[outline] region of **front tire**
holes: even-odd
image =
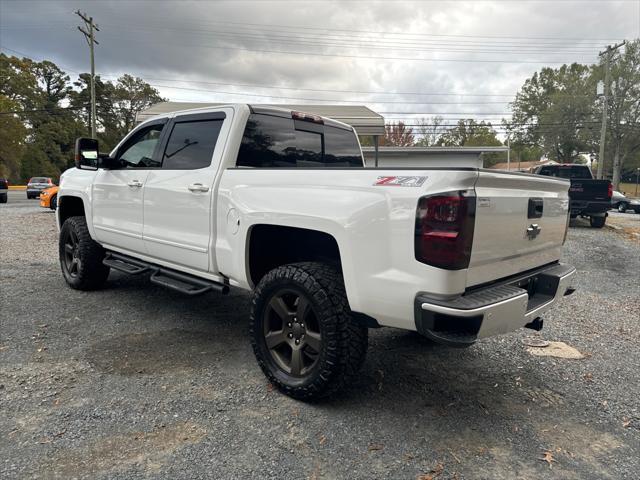
[[[259,283],[254,293],[252,313],[250,319],[250,336],[253,349],[259,365],[271,383],[286,394],[296,399],[309,400],[328,396],[340,390],[356,376],[366,354],[368,335],[368,330],[353,323],[341,274],[334,268],[325,264],[308,262],[281,266],[267,273]]]
[[[592,217],[594,216],[590,217],[590,223],[591,227],[596,228],[602,228],[605,224],[606,220],[606,216],[598,217]]]
[[[8,197],[8,195],[6,194],[1,196],[0,197],[0,203],[7,203]]]
[[[57,195],[54,195],[50,200],[50,209],[55,211],[57,208]]]
[[[67,284],[72,288],[80,290],[93,290],[102,286],[108,277],[110,269],[102,263],[105,255],[104,249],[90,237],[85,217],[79,216],[67,218],[61,229],[59,239],[59,255],[62,272]]]
[[[628,205],[624,202],[620,202],[618,205],[618,212],[623,213],[625,213],[628,207]]]

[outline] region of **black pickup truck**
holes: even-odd
[[[535,174],[569,179],[571,184],[569,190],[571,218],[576,218],[578,215],[589,218],[591,227],[601,228],[605,225],[607,212],[611,207],[612,185],[609,180],[597,180],[593,178],[590,168],[586,165],[574,164],[556,164],[537,167],[534,171]]]
[[[6,203],[8,198],[8,188],[9,184],[8,180],[4,178],[0,178],[0,203]]]

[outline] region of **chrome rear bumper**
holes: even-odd
[[[573,293],[571,282],[575,274],[575,267],[557,263],[491,285],[471,290],[460,296],[450,300],[439,300],[420,294],[416,296],[416,328],[419,332],[436,341],[456,346],[467,346],[473,344],[477,339],[510,332],[528,325],[541,325],[541,322],[534,322],[563,296]]]

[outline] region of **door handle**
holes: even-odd
[[[133,180],[129,182],[126,184],[130,187],[133,187],[138,188],[143,186],[143,183],[138,180]]]
[[[193,183],[188,186],[188,189],[192,192],[207,192],[209,191],[209,187],[200,183]]]

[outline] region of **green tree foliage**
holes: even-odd
[[[24,152],[24,140],[26,136],[27,130],[23,123],[16,114],[0,114],[0,177],[10,178],[13,179],[18,178],[20,169],[20,160]],[[20,108],[19,103],[3,95],[0,95],[0,111],[5,112],[17,111]]]
[[[0,175],[8,174],[13,181],[24,180],[32,176],[44,175],[56,177],[72,164],[75,138],[79,136],[87,136],[90,129],[90,111],[89,74],[81,74],[73,84],[65,73],[50,61],[36,62],[25,58],[21,59],[0,54],[0,112],[19,112],[14,114],[0,113]],[[103,82],[98,76],[96,83],[98,134],[105,150],[111,149],[134,125],[137,113],[155,103],[163,100],[155,89],[141,79],[125,74],[115,82]]]
[[[590,141],[597,126],[593,121],[595,106],[595,81],[588,66],[578,64],[564,65],[557,69],[545,68],[535,74],[525,82],[512,105],[513,111],[513,122],[517,127],[514,131],[516,143],[537,145],[542,147],[547,157],[562,162],[570,163],[576,159],[579,153],[593,148]]]
[[[502,142],[497,138],[497,134],[490,122],[482,121],[478,122],[472,119],[461,119],[455,126],[450,128],[438,138],[437,144],[443,146],[503,146]],[[484,166],[490,166],[506,160],[506,154],[500,153],[488,153],[483,155],[484,162]]]
[[[608,118],[605,161],[605,167],[612,167],[612,182],[617,190],[626,163],[632,169],[638,167],[638,153],[640,153],[640,39],[627,43],[623,52],[617,52],[611,63],[611,89],[608,101]],[[596,80],[604,80],[604,65],[593,68],[593,75]],[[600,113],[603,108],[600,104]]]
[[[138,113],[156,103],[167,101],[159,95],[158,91],[141,79],[130,75],[124,75],[115,82],[103,82],[97,75],[95,87],[96,91],[97,134],[104,150],[110,150],[134,127]],[[90,132],[90,76],[82,73],[74,84],[76,89],[71,96],[71,104],[80,113]]]

